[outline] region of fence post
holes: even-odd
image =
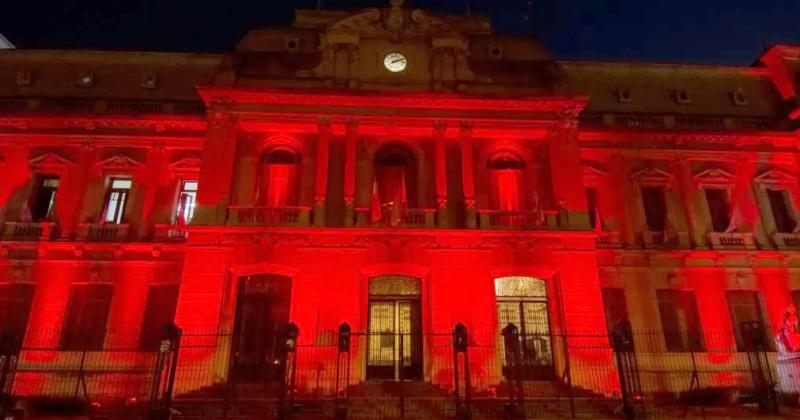
[[[180,343],[182,335],[182,329],[171,322],[164,327],[164,335],[156,355],[156,360],[153,379],[150,390],[150,402],[147,416],[148,420],[165,420],[171,418],[171,405],[177,366]]]
[[[398,334],[399,336],[399,355],[397,363],[399,363],[399,366],[397,370],[398,384],[399,407],[400,413],[400,417],[405,419],[405,399],[403,383],[404,381],[404,367],[405,363],[404,352],[404,335],[402,332]]]
[[[779,411],[777,396],[775,388],[775,384],[772,378],[767,351],[768,349],[764,327],[762,323],[757,321],[741,322],[741,329],[747,354],[754,389],[754,393],[757,400],[760,412],[764,414],[772,414],[777,415]]]
[[[509,323],[501,332],[503,336],[506,360],[509,370],[509,381],[512,385],[512,389],[509,396],[509,404],[508,408],[510,417],[516,419],[525,419],[524,394],[524,388],[520,356],[520,341],[519,330],[513,323]]]
[[[286,326],[284,336],[283,347],[281,350],[282,363],[285,370],[281,376],[281,386],[279,398],[278,419],[282,420],[286,418],[286,394],[289,393],[289,398],[290,414],[293,409],[293,397],[295,385],[297,357],[296,353],[297,349],[297,341],[299,334],[299,329],[296,324],[291,323]]]
[[[614,328],[612,334],[612,341],[616,356],[617,367],[619,376],[621,394],[623,406],[623,414],[626,419],[634,419],[638,417],[635,403],[641,396],[641,387],[639,379],[638,364],[636,358],[632,329],[628,320],[621,320]]]
[[[458,419],[471,419],[471,414],[470,404],[471,402],[471,389],[468,356],[468,335],[467,328],[461,323],[454,325],[453,334],[453,351],[454,385],[454,391],[456,411],[456,415]],[[460,392],[459,357],[459,353],[463,353],[464,391],[464,398],[462,402]]]
[[[21,348],[21,341],[20,337],[6,330],[0,337],[0,415],[4,418],[11,416],[15,403],[13,397],[13,387],[17,364]]]
[[[335,384],[336,390],[335,420],[343,420],[347,418],[348,402],[348,394],[350,367],[351,329],[348,323],[344,322],[339,326],[338,335],[338,349]],[[344,369],[344,375],[341,374]]]

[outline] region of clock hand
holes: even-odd
[[[400,62],[406,61],[406,59],[402,58],[404,59],[399,59],[392,61],[391,60],[391,64],[394,64]]]

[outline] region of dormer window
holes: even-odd
[[[677,103],[682,104],[688,104],[692,103],[691,97],[690,96],[688,92],[684,89],[680,89],[675,92],[675,98]]]
[[[617,97],[619,102],[624,103],[630,103],[632,98],[630,90],[626,88],[622,88],[618,90],[617,91]]]
[[[80,76],[80,77],[78,81],[79,86],[85,87],[89,87],[93,86],[94,82],[94,75],[91,73],[85,73]]]
[[[737,89],[733,91],[731,95],[732,101],[735,105],[740,106],[744,106],[748,105],[748,100],[743,89],[739,88],[737,88]]]

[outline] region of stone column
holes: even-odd
[[[460,126],[458,137],[461,148],[462,166],[462,181],[465,204],[465,216],[466,222],[465,224],[468,229],[475,229],[477,226],[477,216],[475,192],[474,165],[474,152],[472,138],[472,127],[470,122],[463,121]]]
[[[345,226],[354,221],[355,193],[356,182],[357,148],[357,142],[360,136],[357,120],[349,120],[346,124],[345,155],[344,190],[345,212]]]
[[[168,154],[164,149],[164,145],[160,144],[151,148],[148,152],[146,166],[146,171],[140,178],[143,185],[141,191],[143,191],[141,218],[136,236],[140,240],[147,238],[151,230],[152,216],[159,187],[162,183],[164,179],[170,179],[169,174],[166,173],[166,157]]]
[[[433,133],[433,138],[435,150],[435,178],[438,226],[444,228],[449,227],[447,216],[447,178],[446,155],[446,123],[442,121],[438,121],[434,124]]]
[[[325,226],[325,207],[328,183],[329,147],[332,130],[329,118],[320,118],[318,129],[318,135],[316,167],[314,197],[314,226]]]
[[[582,166],[580,158],[577,117],[573,112],[564,112],[548,137],[548,143],[553,190],[555,201],[559,208],[561,214],[566,216],[566,220],[560,220],[561,228],[569,230],[588,230],[590,226],[588,216],[585,190],[582,179]]]
[[[237,136],[235,120],[232,114],[226,110],[216,107],[209,110],[208,116],[209,122],[205,142],[199,180],[198,201],[193,224],[204,225],[225,224],[226,211],[230,201],[230,190],[235,157]]]

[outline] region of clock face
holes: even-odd
[[[391,72],[396,73],[404,71],[406,69],[408,62],[407,58],[402,54],[397,52],[393,52],[386,55],[384,59],[384,64],[385,68]]]

